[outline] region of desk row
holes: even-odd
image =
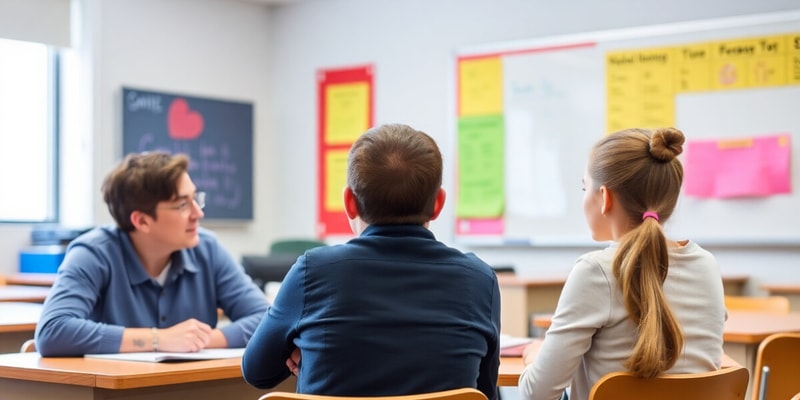
[[[76,399],[146,398],[150,400],[189,398],[194,400],[211,399],[257,399],[264,391],[252,388],[242,379],[240,358],[233,358],[175,363],[156,363],[85,358],[44,358],[36,353],[15,353],[0,355],[0,385],[3,389],[3,400]],[[501,357],[498,380],[498,386],[516,386],[524,366],[521,357]],[[272,390],[294,392],[296,384],[295,378],[291,377]],[[723,366],[739,366],[734,360],[726,356],[723,360]]]

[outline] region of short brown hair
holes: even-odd
[[[437,195],[442,185],[442,156],[436,143],[429,135],[403,124],[387,124],[370,129],[360,136],[352,146],[348,156],[347,183],[354,195],[361,220],[369,224],[423,224],[431,220]]]
[[[189,159],[185,154],[178,154],[174,155],[164,152],[129,153],[117,167],[110,172],[105,178],[101,188],[104,200],[112,216],[121,230],[131,233],[135,228],[130,220],[131,213],[136,210],[141,211],[155,218],[155,208],[159,202],[174,199],[177,194],[177,185],[182,174],[188,171]]]

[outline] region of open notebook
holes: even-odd
[[[143,352],[123,353],[101,354],[87,354],[83,357],[89,358],[108,359],[114,360],[154,362],[175,361],[204,360],[228,358],[237,358],[243,356],[244,348],[226,348],[224,349],[205,349],[198,352],[188,353],[160,352]]]

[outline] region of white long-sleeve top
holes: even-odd
[[[626,370],[623,364],[631,353],[637,338],[636,325],[629,319],[622,300],[622,293],[612,272],[612,261],[618,245],[614,244],[605,249],[587,253],[580,257],[570,273],[563,289],[549,329],[534,363],[526,366],[519,379],[519,387],[524,400],[558,400],[563,392],[570,385],[570,400],[587,400],[593,384],[607,373]],[[679,321],[685,337],[683,353],[669,373],[691,373],[717,370],[720,366],[723,353],[723,331],[726,315],[721,275],[713,255],[692,242],[682,242],[680,247],[674,247],[669,250],[670,266],[663,288],[673,313]]]

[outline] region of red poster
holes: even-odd
[[[373,126],[373,67],[369,65],[355,67],[319,70],[317,74],[318,102],[318,171],[317,236],[322,237],[334,235],[352,235],[348,220],[345,214],[342,195],[346,182],[346,157],[352,143],[365,131]]]

